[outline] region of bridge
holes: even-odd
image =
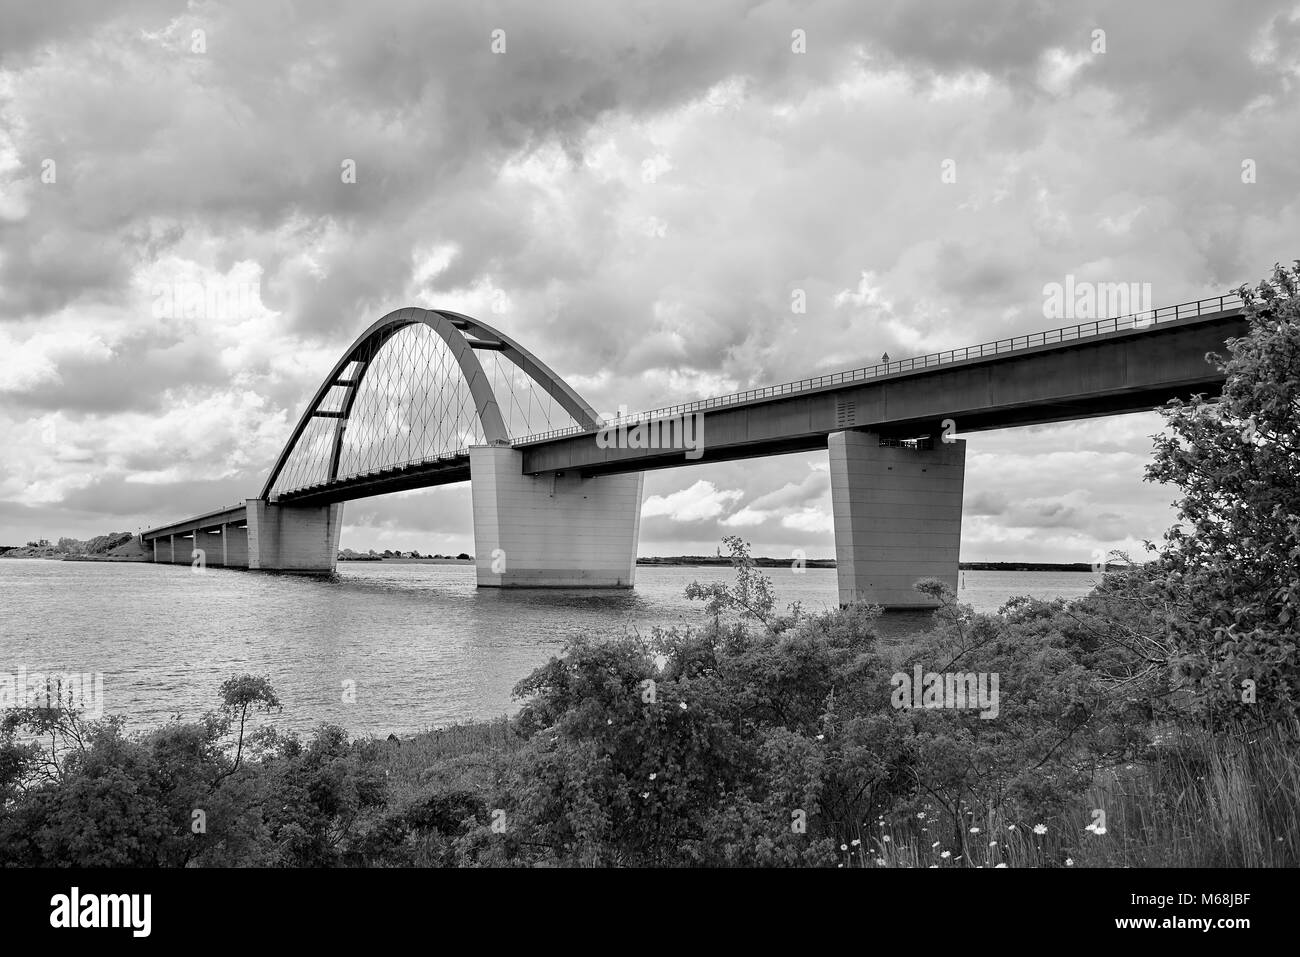
[[[188,564],[202,556],[207,566],[328,575],[335,571],[344,502],[396,491],[470,481],[479,587],[632,587],[645,471],[828,448],[840,600],[870,600],[891,608],[929,605],[911,586],[920,577],[938,577],[957,587],[966,439],[956,437],[988,430],[1149,410],[1174,397],[1219,393],[1224,378],[1205,357],[1249,328],[1237,297],[1222,296],[605,419],[539,359],[505,334],[477,319],[447,310],[398,309],[375,322],[349,347],[312,396],[257,498],[143,532],[156,562]]]

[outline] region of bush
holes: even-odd
[[[1240,290],[1249,323],[1249,335],[1229,342],[1227,357],[1214,357],[1228,377],[1219,401],[1171,402],[1164,414],[1170,431],[1158,438],[1149,478],[1174,484],[1182,492],[1177,523],[1167,534],[1157,570],[1135,594],[1151,609],[1164,632],[1164,651],[1177,683],[1188,691],[1190,708],[1214,723],[1287,721],[1297,715],[1300,699],[1300,473],[1300,260],[1293,269],[1276,266],[1271,279]]]

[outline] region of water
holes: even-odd
[[[473,566],[343,562],[337,581],[215,569],[197,575],[187,566],[0,559],[0,673],[26,671],[103,672],[105,713],[126,715],[131,729],[155,727],[177,714],[191,720],[216,707],[219,682],[236,673],[269,674],[284,707],[274,724],[304,731],[323,721],[336,722],[356,734],[399,734],[512,712],[511,688],[577,634],[613,635],[626,628],[698,624],[702,619],[701,606],[682,597],[689,581],[731,581],[729,568],[641,566],[632,592],[475,589]],[[1092,573],[968,571],[958,599],[990,612],[1014,594],[1078,597],[1097,583]],[[837,606],[834,569],[767,570],[780,605],[798,600],[810,611]],[[916,632],[930,623],[928,612],[887,615],[882,630],[891,636]],[[355,682],[355,703],[344,703],[344,682]]]

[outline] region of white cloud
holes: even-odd
[[[699,480],[689,487],[665,496],[654,495],[646,499],[642,508],[642,518],[664,516],[675,522],[697,522],[716,518],[742,497],[744,493],[740,489],[718,490],[711,481]]]
[[[819,533],[834,532],[833,517],[825,511],[815,508],[805,508],[795,513],[784,516],[781,521],[783,527],[800,531]]]

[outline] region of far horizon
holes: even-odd
[[[459,560],[461,554],[469,556],[463,561],[474,561],[475,553],[469,549],[429,550],[418,548],[372,548],[364,549],[341,545],[337,554],[361,556],[373,555],[411,560]],[[983,559],[962,558],[958,564],[961,570],[979,570],[974,566],[1023,567],[1027,569],[1094,569],[1101,558],[1096,556],[1089,562],[1020,558]],[[637,551],[636,562],[674,562],[685,564],[696,562],[729,564],[731,560],[719,544],[712,555],[705,551],[664,554],[650,554]],[[801,560],[823,567],[836,567],[835,555],[793,554],[787,556],[751,554],[752,560],[759,565],[780,566]],[[17,544],[0,543],[0,557],[21,557],[9,553],[34,549],[56,551],[70,535],[52,539],[39,539]],[[138,538],[137,532],[103,533],[99,538],[128,535]],[[73,540],[82,547],[94,539]],[[1105,561],[1112,566],[1116,561],[1108,556]]]

